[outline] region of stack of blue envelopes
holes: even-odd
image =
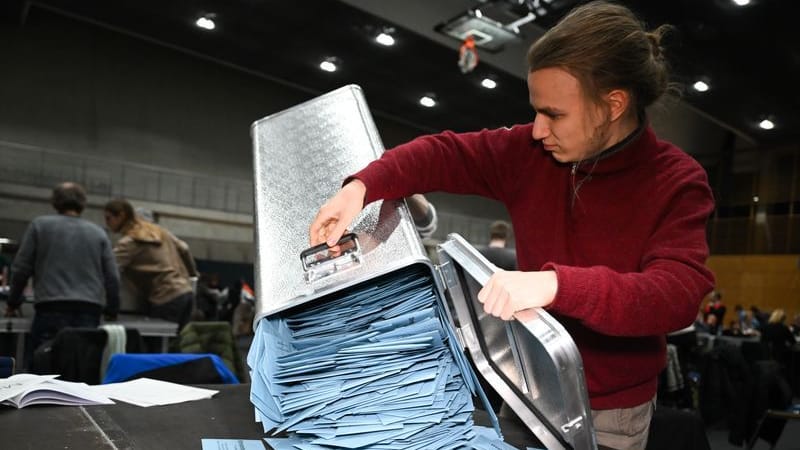
[[[251,398],[256,410],[256,420],[262,422],[265,432],[284,433],[288,438],[267,440],[275,448],[308,450],[340,448],[407,449],[503,448],[499,446],[475,445],[478,436],[474,430],[472,393],[484,397],[474,373],[456,343],[431,277],[425,270],[412,267],[320,299],[304,309],[268,317],[260,320],[248,358],[252,381]]]

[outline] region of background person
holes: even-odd
[[[512,271],[517,269],[516,254],[515,250],[507,247],[507,242],[510,236],[511,229],[511,225],[505,221],[499,220],[492,223],[489,230],[490,240],[487,246],[477,248],[481,254],[498,267],[504,270]]]
[[[179,331],[190,320],[193,304],[193,291],[190,278],[198,276],[196,266],[187,244],[159,225],[139,219],[128,200],[118,199],[107,202],[104,211],[106,224],[113,232],[122,234],[113,249],[119,269],[123,277],[129,278],[139,291],[145,295],[149,303],[148,315],[180,324]]]
[[[645,110],[667,90],[668,73],[660,43],[665,27],[649,33],[626,7],[595,1],[575,9],[533,44],[528,53],[529,99],[537,114],[532,124],[461,134],[449,132],[419,138],[384,153],[381,158],[347,179],[341,190],[321,207],[310,227],[310,242],[334,245],[365,204],[381,199],[393,199],[433,191],[481,195],[504,202],[513,222],[520,271],[496,272],[477,296],[487,312],[506,320],[533,307],[545,307],[561,321],[581,351],[598,444],[614,448],[644,449],[654,407],[658,376],[666,362],[665,334],[689,326],[715,281],[707,266],[706,223],[714,207],[706,173],[698,163],[671,143],[658,140],[648,123]]]
[[[59,330],[65,327],[98,327],[104,309],[108,319],[115,319],[119,309],[119,277],[109,238],[102,228],[80,217],[86,205],[86,192],[78,183],[64,182],[53,189],[50,203],[59,214],[36,217],[27,228],[12,266],[12,272],[6,316],[15,315],[23,300],[22,294],[30,277],[33,277],[35,315],[32,324],[26,351],[26,358],[29,363],[35,349],[45,341],[54,337]]]

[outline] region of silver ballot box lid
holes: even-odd
[[[581,357],[575,343],[561,324],[545,311],[538,308],[517,316],[508,322],[484,313],[482,305],[477,299],[477,294],[497,268],[459,235],[451,233],[446,241],[438,246],[439,269],[444,287],[450,297],[457,321],[458,336],[474,362],[476,368],[505,402],[548,449],[597,449]]]
[[[308,253],[308,229],[320,206],[336,193],[345,177],[361,169],[383,153],[384,148],[360,87],[348,85],[257,121],[251,127],[254,157],[255,221],[256,260],[255,265],[255,289],[257,298],[254,325],[262,318],[306,303],[327,294],[415,263],[431,264],[403,201],[375,202],[367,206],[349,229],[356,237],[347,241],[346,254],[335,258],[326,254],[324,246]]]

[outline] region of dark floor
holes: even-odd
[[[777,450],[800,450],[800,416],[798,419],[787,421],[782,433],[774,449]],[[709,427],[706,433],[712,450],[740,450],[744,447],[732,446],[728,441],[728,429],[723,427]],[[767,450],[771,448],[769,444],[763,440],[759,440],[753,448],[755,450]],[[797,405],[797,398],[795,403]]]

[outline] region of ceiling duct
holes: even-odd
[[[550,12],[551,5],[550,1],[538,0],[487,0],[457,16],[434,27],[436,31],[463,42],[470,34],[474,38],[476,45],[481,49],[494,53],[502,51],[506,44],[523,40],[524,36],[521,31],[521,26],[535,22],[538,17],[543,17]]]

